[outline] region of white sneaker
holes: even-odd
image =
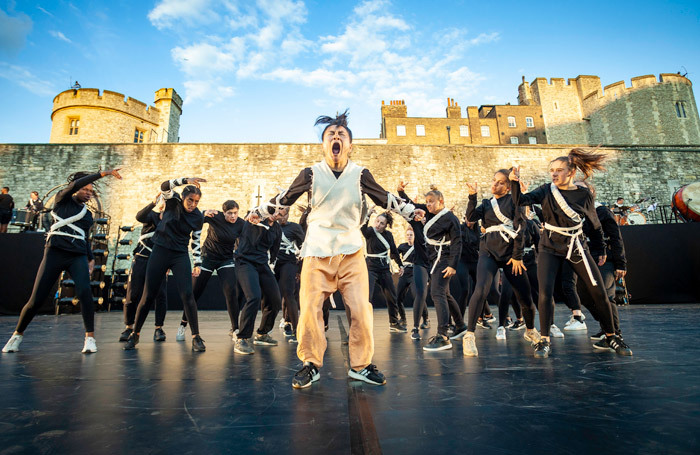
[[[280,326],[278,327],[283,329],[285,326],[286,322],[284,318],[282,318],[279,325]]]
[[[186,327],[187,326],[179,325],[176,336],[176,341],[185,341],[186,331]]]
[[[576,331],[587,330],[587,327],[585,322],[581,322],[577,320],[574,320],[573,322],[565,327],[564,330],[569,331]]]
[[[498,340],[506,340],[506,332],[505,327],[501,326],[497,327],[496,338]]]
[[[20,351],[18,350],[23,338],[23,335],[12,335],[4,347],[3,346],[2,352],[7,353]]]
[[[478,357],[478,351],[475,342],[475,334],[472,332],[468,332],[462,337],[463,345],[463,355],[466,357]]]
[[[550,335],[555,338],[564,338],[564,335],[562,331],[554,324],[552,324],[550,328]]]
[[[577,319],[576,320],[573,314],[572,314],[569,320],[565,323],[565,327],[564,330],[571,330],[566,328],[570,326],[573,324],[578,322]],[[585,315],[582,314],[581,317],[581,321],[584,321],[585,319]],[[577,329],[575,330],[579,330],[581,329]]]
[[[97,352],[97,350],[96,341],[94,337],[89,337],[89,336],[85,338],[84,346],[82,350],[82,353],[93,353]]]
[[[239,332],[239,329],[235,329],[233,332],[232,337],[232,341],[236,342],[235,341],[239,338],[237,336]]]

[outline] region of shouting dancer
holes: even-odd
[[[319,380],[327,343],[324,332],[323,302],[337,290],[341,292],[344,303],[350,312],[349,349],[350,370],[348,376],[371,384],[382,385],[387,381],[384,376],[372,362],[374,350],[372,306],[369,301],[368,272],[362,250],[363,242],[360,227],[363,221],[364,194],[369,196],[376,205],[399,213],[406,218],[413,215],[413,206],[405,203],[378,185],[369,171],[349,160],[352,144],[352,134],[347,125],[347,111],[335,117],[318,117],[316,125],[326,125],[322,135],[323,161],[302,170],[288,189],[271,200],[265,214],[272,213],[279,208],[293,204],[300,196],[311,190],[311,211],[308,217],[307,235],[301,253],[303,260],[300,288],[301,313],[297,332],[299,344],[296,352],[304,365],[292,379],[293,388],[304,388]]]
[[[86,204],[92,197],[95,191],[93,183],[102,177],[110,175],[120,179],[119,168],[90,174],[81,171],[71,175],[67,186],[57,193],[51,215],[55,221],[48,234],[43,258],[38,270],[31,296],[23,308],[14,333],[4,347],[1,352],[18,352],[25,330],[38,311],[40,306],[50,294],[52,288],[62,271],[68,271],[75,284],[75,292],[80,302],[85,331],[83,353],[95,353],[97,349],[94,333],[94,305],[90,285],[90,278],[95,262],[88,240],[88,234],[93,222],[93,217]]]

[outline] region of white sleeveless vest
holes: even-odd
[[[311,205],[311,211],[307,220],[307,232],[301,253],[301,257],[328,257],[353,254],[363,248],[363,237],[360,230],[362,219],[362,210],[363,200],[360,187],[360,179],[363,168],[350,161],[338,179],[324,160],[323,161],[312,166],[313,175]]]

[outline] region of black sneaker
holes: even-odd
[[[133,333],[133,329],[129,328],[127,328],[122,332],[121,333],[119,338],[119,342],[126,342],[131,334]]]
[[[453,324],[449,324],[447,328],[447,336],[450,337],[455,334],[455,325]]]
[[[401,325],[402,324],[398,322],[396,323],[391,323],[390,326],[390,332],[397,333],[405,333],[407,332],[407,328],[405,326]]]
[[[430,319],[425,319],[420,325],[420,329],[429,329],[430,327]]]
[[[466,325],[463,325],[465,326],[455,328],[453,332],[454,332],[452,336],[450,336],[450,339],[461,339],[467,331],[468,330]]]
[[[411,339],[416,340],[420,340],[421,338],[420,333],[418,328],[414,328],[412,331],[411,335]]]
[[[199,334],[198,334],[193,337],[192,342],[192,350],[195,352],[203,352],[207,349],[206,348],[204,344],[204,340],[201,338]]]
[[[439,334],[429,339],[427,345],[423,346],[423,350],[428,351],[438,351],[451,349],[452,345],[449,339]]]
[[[288,338],[294,336],[294,331],[291,323],[287,322],[284,327],[284,336]]]
[[[487,321],[483,319],[479,319],[476,324],[478,326],[485,329],[491,329],[491,327]]]
[[[296,373],[292,381],[292,387],[296,389],[300,389],[310,387],[312,383],[318,381],[320,378],[320,374],[318,369],[314,364],[308,363],[303,366],[301,370]]]
[[[545,358],[549,357],[551,350],[550,342],[546,339],[542,339],[535,345],[534,352],[534,357],[539,358]]]
[[[506,319],[505,326],[506,329],[510,329],[514,324],[514,322],[510,316],[509,315]]]
[[[602,330],[597,333],[593,335],[590,336],[590,339],[593,340],[604,340],[606,336],[605,332]]]
[[[166,335],[162,328],[156,328],[153,337],[154,341],[158,342],[162,342],[166,341]]]
[[[496,320],[495,316],[492,314],[488,315],[484,315],[483,319],[487,322],[495,322]]]
[[[525,329],[526,325],[524,321],[520,320],[515,320],[511,326],[510,325],[509,330],[513,330],[515,331]]]
[[[298,340],[295,333],[292,333],[292,336],[287,339],[289,340],[287,340],[289,344],[298,344]]]
[[[595,349],[615,351],[618,355],[627,356],[632,356],[633,354],[630,348],[626,344],[621,337],[617,336],[606,337],[600,340],[593,345]]]
[[[133,332],[132,332],[130,336],[128,338],[124,347],[122,348],[125,350],[134,350],[139,341],[139,335]]]
[[[407,331],[407,320],[404,318],[399,320],[399,324]]]
[[[366,382],[367,383],[375,385],[382,385],[386,384],[385,376],[381,373],[375,365],[371,364],[359,371],[352,369],[348,370],[348,375],[350,378]]]

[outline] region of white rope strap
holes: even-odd
[[[435,261],[431,269],[430,273],[432,274],[437,264],[440,260],[443,247],[451,244],[451,241],[445,241],[445,235],[439,240],[432,239],[428,236],[428,232],[430,228],[434,225],[437,220],[450,211],[446,208],[444,208],[430,220],[424,225],[424,235],[426,243],[432,246],[438,246],[438,253]]]
[[[297,245],[285,236],[284,231],[282,234],[280,248],[285,254],[293,255],[298,257],[300,253],[300,249],[296,246]]]
[[[495,232],[499,233],[505,242],[509,242],[517,237],[520,229],[516,230],[514,228],[512,220],[505,216],[502,212],[496,198],[492,197],[490,201],[494,213],[501,223],[500,225],[492,226],[485,229],[486,233]]]
[[[138,245],[139,243],[142,247],[152,253],[152,249],[145,244],[145,240],[151,238],[155,235],[155,231],[149,233],[141,235],[138,240]]]
[[[193,231],[191,236],[192,238],[191,246],[192,250],[192,255],[194,259],[195,265],[201,264],[201,243],[200,245],[201,237],[201,230]]]
[[[414,264],[411,262],[407,262],[406,258],[410,257],[414,250],[414,246],[412,244],[409,249],[403,254],[400,255],[402,262],[405,267],[413,267]]]
[[[73,223],[83,218],[87,212],[87,206],[83,205],[82,210],[77,214],[67,218],[63,219],[52,210],[51,214],[55,222],[51,227],[47,237],[48,238],[54,235],[65,236],[87,241],[85,231],[82,229],[74,225]],[[75,233],[60,231],[60,229],[66,227],[72,229]]]
[[[573,263],[572,256],[575,250],[581,257],[593,286],[597,286],[597,282],[594,278],[591,267],[587,258],[582,244],[580,239],[583,234],[583,230],[582,229],[583,223],[580,223],[575,226],[566,228],[566,227],[555,226],[545,222],[544,227],[547,231],[555,232],[559,234],[570,238],[566,259]]]
[[[386,209],[396,212],[409,222],[413,218],[413,214],[415,210],[415,205],[407,203],[400,198],[395,197],[391,192],[387,192],[387,204]]]

